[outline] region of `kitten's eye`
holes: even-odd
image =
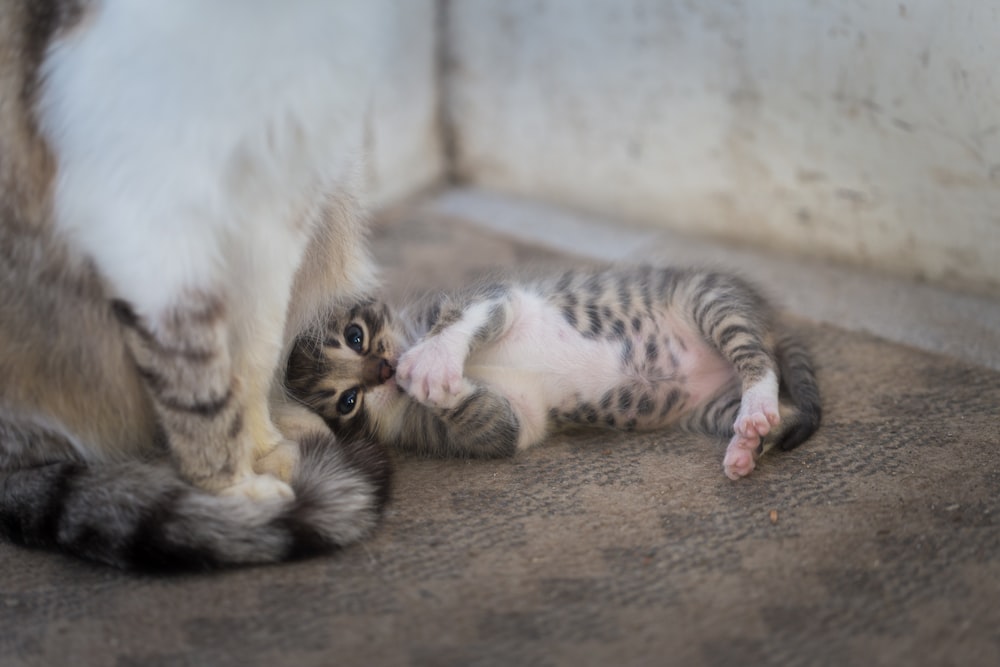
[[[356,352],[362,352],[364,340],[364,335],[361,327],[355,324],[350,324],[345,330],[344,334],[347,345]]]
[[[354,411],[356,407],[358,398],[358,388],[353,388],[343,392],[337,404],[337,410],[340,415],[344,416],[348,415]]]

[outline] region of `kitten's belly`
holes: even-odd
[[[610,423],[607,418],[614,415],[614,425],[640,429],[658,428],[674,423],[683,415],[706,403],[731,384],[736,376],[734,368],[686,322],[666,314],[644,324],[641,332],[626,334],[627,339],[587,339],[566,321],[561,312],[534,294],[522,292],[517,295],[516,318],[509,332],[494,344],[471,355],[466,366],[466,374],[499,389],[523,413],[542,423],[553,409],[564,415],[581,412],[577,408],[592,408],[599,412],[599,423]],[[650,339],[657,345],[655,360],[648,359],[646,348]],[[632,395],[624,409],[623,391]]]
[[[465,370],[469,377],[482,381],[499,390],[523,413],[544,423],[550,409],[562,409],[580,401],[596,402],[612,387],[619,385],[623,379],[620,342],[586,339],[566,321],[561,313],[536,295],[522,291],[516,294],[515,319],[510,329],[500,340],[469,356]]]
[[[729,386],[738,377],[735,369],[714,347],[710,346],[692,326],[670,315],[663,315],[657,322],[665,354],[661,354],[660,367],[663,374],[669,374],[676,378],[677,386],[685,392],[686,398],[683,411],[689,411],[703,405],[719,394],[721,390]]]

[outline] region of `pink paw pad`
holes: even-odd
[[[741,434],[734,435],[727,448],[723,463],[724,472],[729,479],[736,480],[750,474],[755,466],[755,455],[759,442],[759,437],[745,438]]]
[[[778,398],[777,383],[772,376],[763,380],[745,391],[741,400],[741,405],[734,424],[734,432],[746,438],[760,438],[765,436],[770,432],[771,428],[780,424],[779,403]]]
[[[780,417],[776,413],[766,413],[762,411],[757,411],[749,414],[740,414],[737,418],[734,424],[734,431],[744,437],[749,438],[757,438],[766,436],[772,427],[780,424]]]
[[[464,379],[462,357],[454,354],[445,341],[436,337],[425,340],[403,354],[400,358],[396,373],[397,383],[418,401],[435,406],[449,407],[466,391],[467,383]]]

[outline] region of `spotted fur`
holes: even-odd
[[[805,441],[818,427],[822,408],[811,360],[803,343],[779,329],[772,308],[754,288],[734,275],[709,271],[640,266],[573,270],[517,280],[489,281],[453,294],[433,294],[424,303],[406,306],[396,317],[385,304],[371,301],[332,316],[322,331],[297,340],[288,368],[287,383],[292,395],[321,414],[336,432],[368,435],[396,446],[429,454],[471,456],[504,456],[542,441],[551,432],[575,428],[609,428],[629,431],[658,429],[674,425],[693,431],[730,439],[723,467],[731,479],[750,474],[760,453],[773,447],[789,450]],[[364,327],[364,343],[358,350],[337,342],[351,327]],[[383,373],[364,373],[359,369],[378,365]],[[349,410],[341,402],[346,394],[353,398]]]

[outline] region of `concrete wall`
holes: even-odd
[[[461,179],[486,188],[540,198],[626,219],[813,256],[834,258],[938,282],[1000,293],[1000,6],[992,0],[454,0],[446,2],[449,61],[447,98],[456,171]]]
[[[437,64],[437,3],[433,0],[368,0],[358,5],[358,11],[368,12],[371,20],[377,22],[378,39],[372,41],[370,54],[359,54],[358,58],[379,58],[377,82],[365,134],[365,203],[373,208],[391,205],[400,199],[440,181],[444,174],[445,160],[441,145],[439,114],[439,92]]]

